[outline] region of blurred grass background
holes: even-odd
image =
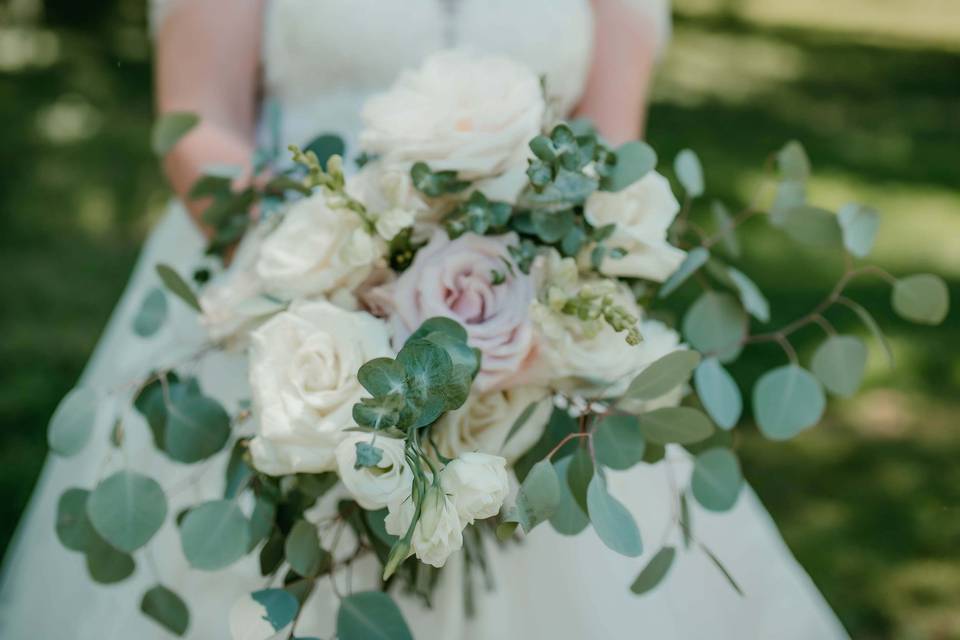
[[[746,202],[762,182],[761,166],[768,153],[794,137],[805,144],[816,168],[810,194],[815,203],[834,208],[852,200],[872,204],[882,211],[883,223],[873,260],[898,274],[930,270],[947,277],[955,302],[960,294],[960,2],[948,0],[675,0],[675,38],[658,78],[648,137],[666,161],[687,145],[699,151],[707,170],[708,192],[735,207]],[[151,114],[150,52],[141,0],[1,0],[0,21],[0,395],[0,550],[7,545],[45,457],[45,423],[61,396],[74,384],[124,286],[139,246],[160,213],[168,193],[147,145]],[[872,309],[892,340],[898,367],[889,371],[873,344],[866,390],[853,400],[833,403],[825,423],[785,445],[766,442],[748,427],[739,442],[746,473],[781,527],[785,539],[855,638],[960,639],[960,313],[954,311],[940,330],[917,329],[891,313],[887,286],[867,279],[855,282],[850,295]],[[747,223],[745,266],[771,298],[775,326],[809,310],[835,281],[840,265],[828,256],[797,249],[759,223]],[[749,382],[784,359],[776,346],[749,349],[736,372]],[[798,334],[797,345],[806,358],[822,336],[815,327]],[[840,309],[829,316],[841,330],[864,333],[852,315]]]

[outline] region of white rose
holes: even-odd
[[[375,225],[378,234],[385,240],[390,241],[405,228],[413,226],[414,222],[414,217],[410,212],[397,208],[385,210],[377,216]]]
[[[465,452],[445,466],[440,475],[441,484],[444,490],[450,497],[463,524],[471,524],[476,520],[495,516],[500,510],[509,490],[509,482],[506,470],[506,461],[503,457],[476,452]]]
[[[256,272],[263,282],[267,291],[284,298],[327,295],[333,292],[352,290],[366,278],[382,254],[383,248],[377,239],[371,237],[363,227],[363,222],[357,213],[343,208],[333,207],[325,194],[319,192],[293,204],[277,227],[263,242],[256,265]]]
[[[463,543],[462,532],[464,526],[460,519],[454,504],[441,488],[431,486],[424,497],[420,517],[414,529],[411,541],[411,552],[423,562],[438,568],[443,567],[450,554],[460,549]],[[385,526],[388,533],[402,538],[412,522],[416,507],[412,496],[406,499],[395,501],[388,506],[388,514],[385,519]]]
[[[540,439],[551,412],[551,405],[548,398],[550,392],[544,387],[518,386],[506,390],[480,394],[476,393],[471,394],[465,404],[456,410],[445,413],[431,428],[431,434],[438,448],[443,455],[454,458],[466,452],[475,451],[500,454],[510,462],[515,461]],[[507,436],[514,423],[530,404],[539,403],[521,428],[504,444]]]
[[[448,51],[429,57],[419,69],[403,73],[389,91],[369,99],[362,112],[365,127],[360,137],[360,147],[388,164],[408,166],[417,161],[424,161],[434,170],[455,170],[465,179],[485,177],[504,172],[525,162],[528,142],[541,131],[545,106],[538,77],[527,68],[505,57],[478,56],[460,51]]]
[[[383,322],[364,312],[348,312],[324,301],[295,304],[287,311],[277,314],[251,334],[250,379],[255,414],[259,421],[256,434],[249,446],[254,464],[259,470],[272,475],[333,470],[336,466],[334,451],[345,435],[344,429],[353,426],[352,406],[366,394],[355,375],[362,364],[374,358],[391,355],[388,332]]]
[[[667,243],[667,231],[680,209],[679,205],[666,178],[655,171],[651,172],[622,191],[616,192],[595,191],[585,202],[584,215],[590,224],[597,227],[615,223],[617,228],[606,242],[607,247],[624,249],[628,254],[620,258],[605,257],[599,270],[606,275],[622,277],[635,277],[661,282],[674,272],[685,257],[685,252]]]
[[[378,510],[397,500],[402,500],[410,495],[413,477],[405,458],[405,440],[385,436],[362,433],[351,433],[336,447],[336,458],[339,476],[347,489],[361,507],[368,510]],[[371,443],[383,453],[375,468],[362,467],[356,468],[356,447],[357,443]]]

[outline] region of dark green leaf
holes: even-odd
[[[75,387],[59,403],[50,421],[47,434],[49,446],[53,452],[65,457],[73,456],[81,451],[89,441],[96,418],[98,405],[98,395],[92,390],[85,387]]]
[[[325,168],[331,156],[336,155],[343,157],[345,152],[345,145],[343,139],[339,136],[335,134],[323,134],[313,139],[304,149],[305,153],[311,151],[315,153],[321,166]]]
[[[250,519],[250,540],[249,544],[251,550],[258,544],[269,536],[274,527],[274,522],[276,518],[276,507],[273,502],[261,496],[257,498]]]
[[[134,471],[118,471],[101,482],[87,499],[87,514],[93,527],[104,540],[120,551],[131,552],[145,545],[161,527],[167,513],[167,502],[163,491],[159,484],[151,478]]]
[[[86,512],[86,504],[90,491],[78,488],[70,488],[63,493],[58,502],[56,524],[56,533],[59,540],[66,548],[74,551],[83,552],[90,546],[93,539],[97,535],[90,522]]]
[[[157,264],[156,271],[164,285],[169,291],[177,296],[196,311],[201,311],[200,305],[193,291],[190,287],[177,273],[172,267],[164,264]]]
[[[669,545],[660,549],[647,564],[632,584],[630,590],[635,594],[639,595],[647,592],[655,588],[664,578],[667,574],[672,564],[676,554],[675,549]]]
[[[574,497],[568,482],[560,481],[560,499],[556,508],[550,519],[550,523],[557,532],[563,535],[576,535],[585,529],[589,523],[589,519]],[[558,476],[562,479],[567,477],[568,469],[573,457],[568,456],[556,461],[555,466]]]
[[[329,563],[329,554],[320,547],[318,533],[316,527],[305,520],[297,520],[286,539],[285,548],[285,558],[295,572],[304,577],[316,577]]]
[[[86,565],[91,577],[95,582],[103,584],[113,584],[124,580],[134,572],[135,566],[133,558],[128,554],[118,550],[111,546],[98,535],[94,535],[90,541],[85,551]]]
[[[744,593],[731,574],[722,563],[717,556],[710,551],[707,547],[701,544],[699,548],[704,552],[714,565],[721,573],[730,585],[740,596],[744,596]]]
[[[587,511],[587,491],[594,474],[594,465],[588,449],[582,446],[578,446],[572,456],[566,472],[566,482],[575,501],[585,514]]]
[[[501,450],[511,440],[516,433],[520,431],[530,418],[539,405],[541,401],[534,401],[527,405],[527,407],[521,412],[512,425],[506,436],[502,445],[501,446]]]
[[[178,636],[183,636],[189,625],[189,612],[185,603],[176,593],[161,585],[156,585],[145,593],[140,604],[141,611],[169,631]]]

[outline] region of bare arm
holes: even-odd
[[[584,95],[574,115],[591,118],[600,132],[611,143],[618,144],[641,137],[644,130],[648,93],[655,65],[656,51],[656,26],[645,15],[628,6],[621,0],[592,0],[595,18],[594,53]]]
[[[157,34],[156,77],[157,108],[159,112],[184,111],[195,112],[200,118],[200,124],[179,142],[165,160],[165,170],[176,193],[183,198],[198,225],[203,202],[187,201],[187,192],[209,165],[238,165],[249,173],[254,145],[262,18],[262,0],[187,0],[175,2]]]

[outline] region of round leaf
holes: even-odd
[[[162,325],[167,315],[167,303],[166,296],[161,289],[155,288],[145,297],[133,323],[133,329],[136,334],[142,337],[148,337],[156,333]]]
[[[728,362],[736,359],[742,349],[742,341],[745,337],[748,323],[745,313],[735,298],[727,293],[706,292],[691,306],[684,318],[682,329],[684,335],[693,347],[705,355],[714,355],[722,362]]]
[[[696,500],[705,508],[712,511],[727,511],[735,504],[742,485],[742,477],[738,459],[733,452],[725,448],[715,448],[706,451],[697,456],[691,480],[691,490]]]
[[[823,389],[817,379],[806,370],[796,365],[786,365],[767,372],[757,381],[753,391],[754,414],[761,432],[767,437],[773,440],[785,440],[818,423],[822,416],[825,408],[825,398]]]
[[[670,353],[660,358],[649,365],[633,380],[625,393],[623,397],[640,400],[651,400],[659,398],[689,380],[691,373],[700,361],[700,354],[693,350],[681,349]]]
[[[647,592],[653,589],[661,582],[668,572],[674,560],[676,553],[674,548],[670,546],[666,546],[658,551],[644,568],[633,583],[630,588],[633,593],[639,595]]]
[[[790,141],[778,152],[776,157],[779,173],[785,178],[802,182],[808,180],[811,170],[810,162],[802,144],[797,141]]]
[[[676,443],[681,444],[691,444],[702,440],[710,436],[714,431],[714,427],[708,418],[701,412],[695,409],[687,407],[667,407],[654,410],[639,416],[639,428],[648,441],[658,444]]]
[[[932,325],[940,324],[945,318],[949,309],[949,293],[945,282],[937,276],[930,274],[918,274],[897,280],[893,287],[892,296],[892,305],[897,314],[906,319],[916,323]]]
[[[135,568],[134,560],[130,555],[116,549],[110,545],[99,536],[93,536],[86,550],[85,555],[86,564],[92,579],[96,582],[103,584],[111,584],[119,582],[130,576]]]
[[[231,500],[218,500],[204,503],[190,510],[180,527],[181,543],[186,558],[193,567],[205,570],[216,570],[227,566],[246,554],[249,548],[250,531],[248,521],[236,503]]]
[[[842,246],[842,237],[838,219],[832,212],[819,208],[807,205],[802,205],[786,210],[781,226],[790,237],[799,243],[813,246],[838,247]]]
[[[189,463],[197,462],[208,458],[222,449],[230,436],[230,417],[219,403],[211,398],[201,395],[183,394],[177,397],[172,397],[167,416],[165,435],[165,449],[171,458],[180,462]]]
[[[631,185],[655,168],[657,161],[656,152],[648,144],[638,141],[632,141],[621,145],[616,151],[617,162],[611,175],[603,180],[602,188],[609,191],[619,191]]]
[[[104,540],[117,549],[129,553],[141,547],[149,541],[162,525],[167,513],[167,502],[161,486],[154,479],[133,471],[120,471],[102,481],[87,499],[87,514],[93,527]]]
[[[811,365],[812,371],[828,390],[835,395],[846,397],[852,396],[859,388],[863,378],[867,357],[867,348],[859,338],[852,336],[831,336],[815,351]]]
[[[294,596],[284,589],[274,588],[253,592],[250,597],[265,608],[264,618],[276,632],[282,630],[294,620],[300,608],[300,604]]]
[[[642,461],[645,449],[645,441],[639,427],[639,421],[635,416],[627,415],[610,415],[599,422],[594,432],[593,441],[595,453],[598,463],[615,470],[625,470]]]
[[[141,601],[140,608],[143,613],[172,633],[178,636],[183,636],[189,625],[189,611],[183,600],[176,593],[161,585],[156,585],[145,593]]]
[[[658,298],[664,298],[674,291],[688,279],[701,267],[706,263],[710,256],[709,251],[702,247],[696,247],[688,252],[686,256],[679,266],[668,278],[659,289],[658,294]]]
[[[872,208],[857,204],[849,204],[842,207],[838,212],[838,220],[841,227],[844,246],[850,254],[862,258],[867,256],[872,248],[876,234],[878,230],[880,221],[877,212]]]
[[[706,411],[717,425],[723,429],[732,429],[739,421],[742,411],[742,396],[736,383],[727,370],[714,358],[708,358],[699,365],[694,373],[694,383],[697,394]]]
[[[608,493],[604,479],[596,473],[590,483],[587,494],[588,512],[590,520],[599,537],[607,547],[625,556],[634,557],[641,555],[643,550],[640,532],[632,515],[621,503]]]
[[[293,571],[304,577],[313,577],[319,574],[323,566],[326,553],[320,546],[317,528],[312,524],[304,520],[300,520],[295,523],[288,536],[285,543],[285,556]]]
[[[84,448],[89,440],[96,418],[98,402],[97,394],[93,390],[83,387],[77,387],[72,390],[61,400],[54,413],[48,427],[48,443],[52,451],[62,456],[71,456],[76,454]]]
[[[412,635],[398,607],[388,594],[378,591],[370,591],[352,594],[342,599],[337,616],[337,637],[341,640],[412,640]]]
[[[560,483],[555,469],[549,460],[545,459],[534,465],[520,487],[512,514],[513,518],[521,525],[524,531],[528,533],[538,524],[551,517],[560,501]]]
[[[91,544],[93,539],[97,535],[90,522],[86,512],[86,504],[90,491],[78,488],[70,488],[62,494],[58,502],[56,525],[56,534],[61,543],[68,549],[81,552],[85,551]]]
[[[702,166],[698,157],[695,152],[689,149],[683,149],[677,155],[674,162],[674,170],[677,178],[689,196],[694,198],[703,194],[704,190],[704,179]]]
[[[577,535],[587,527],[589,520],[586,514],[577,502],[567,482],[560,482],[560,499],[554,513],[550,518],[550,522],[554,529],[562,535]],[[554,463],[559,478],[565,478],[573,456],[567,456]]]

